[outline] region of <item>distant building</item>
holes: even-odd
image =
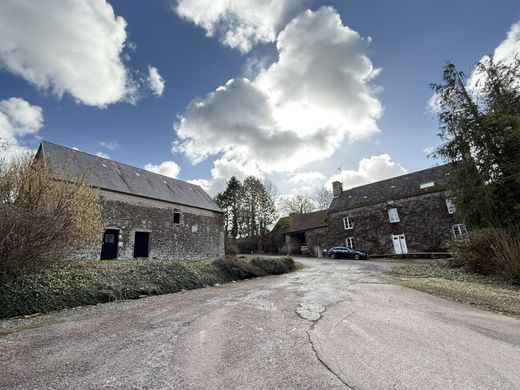
[[[51,171],[59,178],[65,178],[65,174],[71,174],[79,177],[83,176],[91,186],[99,188],[102,202],[102,214],[105,230],[98,249],[91,253],[76,253],[76,257],[91,259],[120,259],[143,258],[166,259],[189,259],[216,258],[224,255],[224,237],[223,212],[199,186],[69,148],[43,141],[38,148],[36,158],[42,160]]]
[[[398,254],[447,251],[447,245],[450,239],[466,234],[466,227],[457,220],[454,213],[455,208],[449,194],[448,185],[451,178],[450,165],[444,165],[349,189],[344,191],[341,182],[333,182],[333,199],[328,209],[314,213],[296,215],[280,219],[273,231],[273,235],[282,235],[285,246],[281,252],[296,254],[300,253],[299,246],[306,245],[313,254],[318,255],[320,250],[336,246],[344,246],[366,251],[370,254]]]
[[[276,244],[275,247],[279,253],[302,254],[302,246],[305,246],[309,254],[318,257],[322,257],[323,253],[324,246],[328,241],[326,237],[327,231],[327,210],[321,210],[319,211],[302,214],[293,214],[287,217],[280,218],[272,231],[272,235]]]

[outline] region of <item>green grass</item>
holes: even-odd
[[[395,268],[385,273],[394,281],[401,285],[452,300],[513,316],[520,316],[520,286],[507,282],[500,278],[471,272],[462,267],[453,267],[448,263],[434,262],[430,264],[418,264]]]
[[[213,262],[208,260],[187,261],[169,260],[86,261],[67,261],[39,273],[22,275],[11,281],[1,285],[0,296],[0,318],[4,318],[37,313],[45,313],[62,309],[126,299],[134,299],[142,296],[166,294],[214,285],[240,279],[288,272],[294,270],[295,264],[291,258],[255,258],[251,259],[224,259]]]

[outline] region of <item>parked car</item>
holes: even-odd
[[[333,259],[346,258],[358,260],[362,259],[363,260],[367,260],[369,256],[366,252],[356,250],[346,247],[333,247],[326,252],[329,258]]]

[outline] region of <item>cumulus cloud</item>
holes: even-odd
[[[260,179],[264,179],[265,177],[263,173],[255,163],[251,161],[247,162],[241,162],[224,158],[220,158],[213,162],[213,167],[211,171],[211,179],[200,179],[188,180],[188,182],[199,185],[212,196],[224,190],[229,179],[233,176],[237,177],[239,180],[243,180],[249,176],[254,176]]]
[[[161,75],[160,75],[158,70],[157,68],[152,66],[148,66],[148,81],[149,87],[154,95],[158,97],[162,96],[163,93],[165,88],[165,82]]]
[[[373,156],[361,160],[357,170],[342,170],[341,172],[330,177],[326,185],[328,189],[332,188],[332,182],[339,181],[343,183],[343,188],[347,189],[374,182],[405,174],[407,171],[401,164],[394,162],[388,154],[382,154],[377,156]]]
[[[294,174],[288,179],[289,183],[302,186],[316,186],[316,182],[320,183],[326,179],[326,177],[323,173],[315,171],[310,171],[308,172],[302,172]]]
[[[179,174],[181,169],[179,165],[173,161],[165,161],[157,165],[151,164],[145,165],[144,169],[153,172],[166,176],[174,178],[177,178]]]
[[[172,151],[184,153],[194,164],[213,156],[222,155],[221,161],[234,162],[239,166],[254,165],[261,173],[282,172],[291,172],[310,162],[324,159],[332,155],[344,140],[354,141],[371,135],[379,131],[376,122],[382,112],[382,107],[370,82],[378,73],[366,53],[370,39],[365,39],[342,23],[339,15],[333,8],[324,7],[315,12],[306,11],[290,22],[277,37],[278,61],[262,70],[254,79],[238,78],[232,79],[203,98],[192,101],[174,126],[178,137]]]
[[[122,55],[126,38],[126,22],[122,17],[116,16],[111,5],[104,0],[49,0],[43,1],[21,0],[5,0],[0,2],[0,67],[26,80],[42,90],[49,90],[61,97],[66,92],[83,104],[102,107],[123,100],[132,101],[135,87],[123,62]]]
[[[512,25],[507,34],[506,39],[501,42],[495,49],[493,54],[493,58],[495,62],[503,61],[507,64],[511,64],[515,59],[520,56],[520,20]],[[478,71],[473,71],[468,81],[468,87],[474,91],[478,91],[479,86],[483,82],[483,78],[487,76],[483,73]],[[486,55],[481,58],[479,62],[485,65],[491,60],[490,56]]]
[[[40,130],[43,125],[43,115],[41,107],[30,104],[22,98],[12,97],[11,98],[0,101],[0,143],[2,156],[9,158],[31,151],[31,149],[23,145],[23,138],[29,135],[34,135]]]
[[[220,42],[229,47],[238,49],[242,52],[247,52],[257,43],[273,42],[278,32],[291,19],[306,8],[311,0],[177,0],[174,10],[181,17],[204,29],[208,37],[216,36]]]

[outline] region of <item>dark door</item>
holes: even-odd
[[[149,232],[136,232],[135,234],[134,249],[134,258],[143,257],[148,257],[149,247]]]
[[[119,231],[115,229],[107,229],[104,234],[102,247],[101,254],[101,260],[109,260],[117,258],[118,247],[118,243]]]

